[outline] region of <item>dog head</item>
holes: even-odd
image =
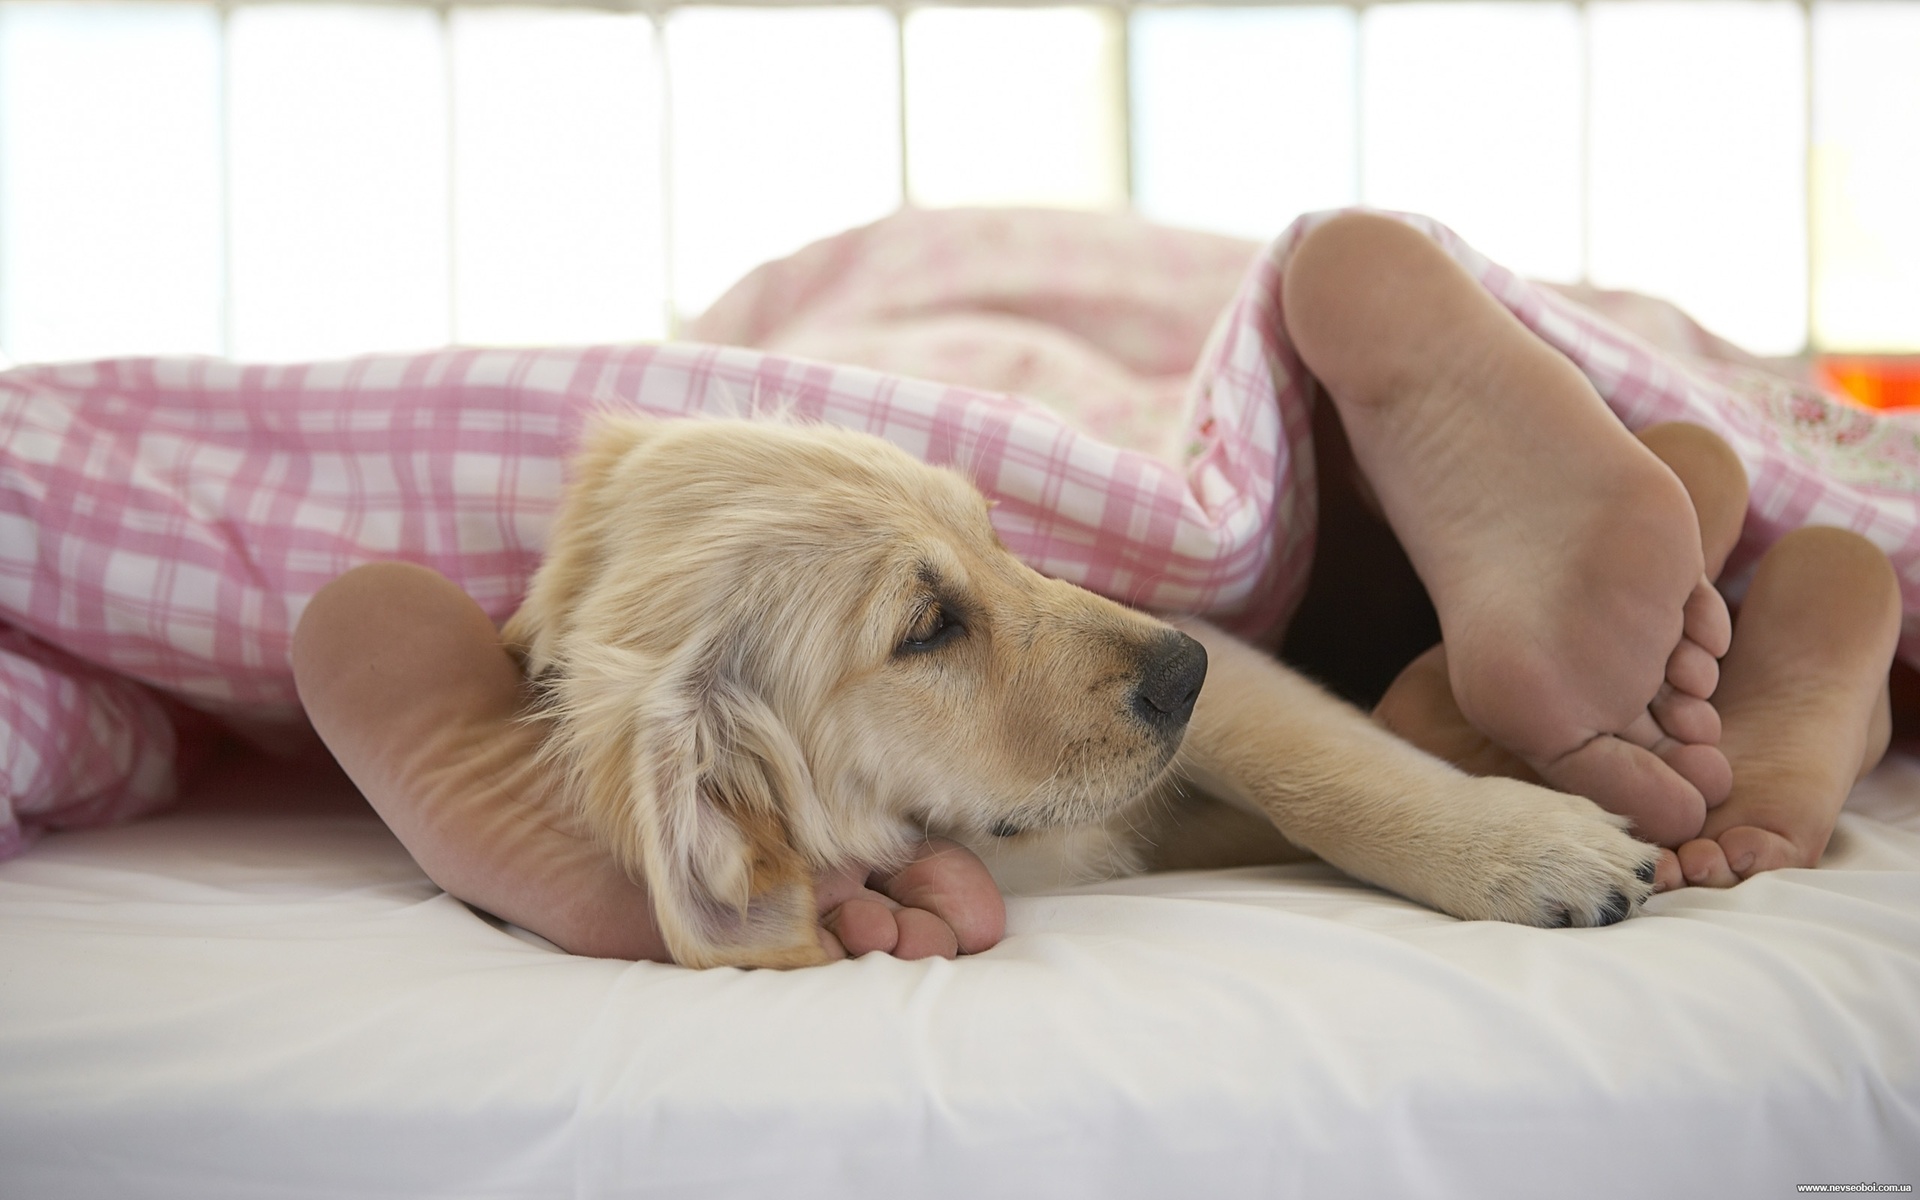
[[[802,965],[820,960],[811,880],[815,872],[851,864],[886,866],[929,830],[975,839],[1105,820],[1162,775],[1178,747],[1206,669],[1200,645],[1160,622],[1025,567],[997,539],[982,495],[957,474],[925,465],[877,438],[831,427],[759,422],[604,418],[588,435],[540,573],[506,632],[542,689],[549,751],[563,766],[589,826],[650,889],[660,927],[677,959],[690,965]]]

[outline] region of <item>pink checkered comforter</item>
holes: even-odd
[[[125,819],[171,799],[184,730],[204,712],[257,729],[300,722],[288,664],[289,637],[305,602],[324,583],[358,562],[405,557],[460,582],[497,620],[513,611],[539,558],[570,448],[595,409],[622,405],[664,415],[782,411],[871,431],[930,461],[958,465],[999,501],[993,517],[1008,545],[1040,569],[1148,608],[1204,613],[1253,638],[1276,637],[1303,590],[1315,525],[1309,380],[1284,336],[1278,280],[1294,244],[1321,216],[1299,220],[1269,247],[1153,227],[1126,217],[1016,212],[904,213],[752,273],[688,332],[698,343],[558,349],[462,349],[294,366],[248,366],[201,359],[126,360],[23,368],[0,377],[0,857],[17,852],[38,829]],[[1920,651],[1920,436],[1912,423],[1860,414],[1740,356],[1670,312],[1599,297],[1668,348],[1489,263],[1436,223],[1407,218],[1436,238],[1529,326],[1583,367],[1628,426],[1686,417],[1719,429],[1747,463],[1754,497],[1736,572],[1785,531],[1812,522],[1864,532],[1893,556],[1907,593],[1906,655]]]

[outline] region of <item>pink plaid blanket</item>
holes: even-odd
[[[1309,413],[1314,387],[1284,336],[1278,282],[1294,245],[1323,215],[1300,219],[1269,247],[1152,227],[1129,217],[1009,212],[906,213],[818,244],[750,275],[689,331],[700,343],[556,349],[461,349],[290,366],[249,366],[202,359],[125,360],[22,368],[0,375],[0,857],[17,852],[37,829],[121,820],[171,799],[184,730],[203,712],[256,729],[300,722],[288,661],[289,637],[309,596],[344,569],[372,559],[410,558],[457,580],[498,621],[513,611],[538,560],[569,450],[590,413],[614,405],[667,415],[786,413],[872,431],[929,461],[957,465],[999,501],[993,518],[1007,544],[1039,569],[1149,609],[1206,614],[1253,639],[1275,640],[1303,591],[1316,525]],[[1785,531],[1811,522],[1853,527],[1886,548],[1901,573],[1909,617],[1902,653],[1920,652],[1920,425],[1853,410],[1737,354],[1671,312],[1590,296],[1667,343],[1665,349],[1585,306],[1492,265],[1439,225],[1411,216],[1524,322],[1583,368],[1629,427],[1682,417],[1717,428],[1741,454],[1755,487],[1736,572]]]

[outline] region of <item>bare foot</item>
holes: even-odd
[[[1452,693],[1445,643],[1437,644],[1418,657],[1399,674],[1371,713],[1375,722],[1421,749],[1475,776],[1502,776],[1540,785],[1543,779],[1516,755],[1500,746],[1466,719]]]
[[[1489,738],[1465,718],[1452,694],[1444,643],[1422,654],[1399,675],[1373,711],[1375,720],[1408,741],[1475,775],[1499,775],[1537,783],[1543,781],[1524,761]],[[1673,471],[1685,487],[1698,513],[1706,568],[1717,575],[1737,541],[1744,519],[1748,489],[1743,466],[1724,441],[1710,431],[1692,424],[1670,423],[1649,427],[1637,436]],[[1694,729],[1704,741],[1718,742],[1722,726],[1715,707],[1665,684],[1651,707],[1666,728]],[[1677,861],[1671,853],[1663,854],[1656,875],[1656,891],[1685,885]],[[1687,653],[1692,644],[1685,641],[1675,655]]]
[[[1424,235],[1387,217],[1350,213],[1319,226],[1297,249],[1284,283],[1287,326],[1304,359],[1335,400],[1358,462],[1439,610],[1452,694],[1471,723],[1516,753],[1551,784],[1628,817],[1643,839],[1674,845],[1699,833],[1709,804],[1725,797],[1732,775],[1702,722],[1663,724],[1675,706],[1651,707],[1665,695],[1706,701],[1718,679],[1712,664],[1726,650],[1730,626],[1723,601],[1707,582],[1694,508],[1676,475],[1625,430],[1576,367],[1535,337]]]
[[[338,761],[432,880],[460,899],[540,934],[570,952],[594,956],[669,961],[645,891],[579,830],[537,754],[539,730],[520,720],[523,679],[485,615],[457,586],[431,571],[406,564],[382,563],[351,570],[315,595],[296,630],[293,653],[296,680],[309,716]],[[1005,907],[982,862],[954,842],[925,843],[909,864],[890,876],[865,879],[857,871],[816,878],[822,917],[821,944],[834,956],[878,950],[907,958],[980,951],[1000,940]]]
[[[1685,489],[1694,510],[1701,539],[1706,578],[1717,580],[1743,529],[1749,497],[1748,481],[1742,463],[1725,440],[1705,427],[1685,422],[1668,422],[1647,427],[1637,434],[1638,439],[1675,474]]]
[[[1705,581],[1717,580],[1742,531],[1750,492],[1744,468],[1726,441],[1702,426],[1678,421],[1649,426],[1635,436],[1679,478],[1695,511],[1701,539]],[[1715,706],[1699,698],[1714,696],[1720,668],[1698,642],[1684,637],[1667,664],[1667,681],[1649,707],[1664,731],[1681,742],[1719,744],[1721,721]],[[1714,630],[1708,640],[1724,649],[1731,639],[1731,628],[1720,631],[1727,614],[1723,599],[1709,587],[1710,598],[1698,588],[1689,599],[1688,627]],[[1710,807],[1725,797],[1725,790],[1706,796]]]
[[[1886,752],[1890,731],[1887,678],[1899,633],[1902,608],[1897,579],[1884,554],[1857,533],[1816,526],[1795,531],[1776,543],[1762,560],[1744,601],[1715,699],[1724,727],[1722,746],[1733,767],[1733,789],[1727,801],[1709,813],[1701,836],[1678,847],[1678,865],[1688,884],[1728,887],[1761,871],[1818,864],[1851,787]]]

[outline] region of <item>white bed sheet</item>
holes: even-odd
[[[572,958],[479,917],[431,886],[373,816],[333,784],[236,771],[183,812],[117,829],[54,836],[0,870],[0,1197],[24,1197],[997,1196],[1788,1196],[1798,1183],[1920,1183],[1920,763],[1896,759],[1856,792],[1823,868],[1655,898],[1646,915],[1610,929],[1550,931],[1450,920],[1312,865],[1148,877],[1011,902],[1009,938],[990,953],[955,963],[867,959],[796,973],[712,971]]]

